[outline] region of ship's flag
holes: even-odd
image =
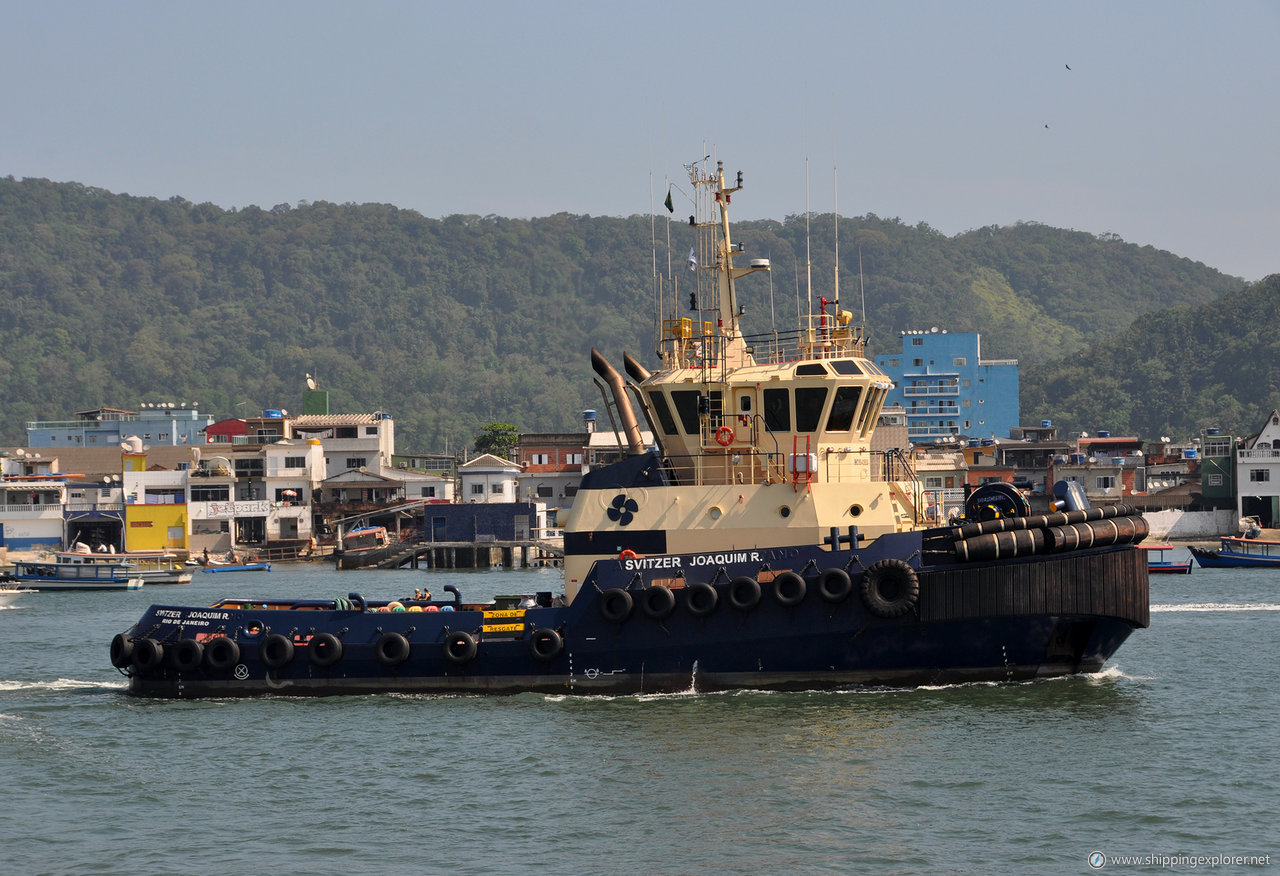
[[[673,199],[672,201],[671,189],[669,188],[664,204],[669,213],[674,213]]]
[[[696,271],[698,264],[694,250],[692,247],[688,259],[689,269],[692,271]]]

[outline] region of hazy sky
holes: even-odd
[[[459,213],[529,217],[564,212],[597,215],[648,213],[665,194],[665,178],[684,184],[682,165],[710,152],[747,178],[735,218],[783,218],[806,211],[806,156],[811,210],[922,221],[948,234],[1022,220],[1120,237],[1188,257],[1251,281],[1280,270],[1280,0],[1117,2],[592,2],[193,2],[45,2],[0,0],[0,77],[3,81],[0,175],[79,182],[113,191],[237,207],[311,201],[390,203],[436,217]]]

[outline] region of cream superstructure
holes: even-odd
[[[732,195],[742,188],[741,173],[730,187],[718,162],[713,173],[698,165],[688,168],[695,193],[697,241],[689,258],[695,279],[691,297],[694,317],[663,318],[675,308],[660,296],[657,347],[662,366],[652,373],[627,355],[628,384],[597,354],[592,355],[596,369],[610,386],[627,444],[641,454],[637,407],[654,433],[671,485],[582,490],[577,496],[565,532],[589,534],[591,552],[566,555],[566,596],[572,599],[593,562],[631,549],[627,534],[663,532],[666,553],[717,552],[824,542],[834,529],[847,536],[852,526],[862,541],[925,524],[919,486],[902,452],[871,452],[870,441],[891,380],[863,355],[863,333],[836,301],[818,299],[818,312],[803,318],[797,331],[744,336],[734,284],[745,275],[771,269],[764,258],[734,265],[744,248],[732,240],[728,214]]]

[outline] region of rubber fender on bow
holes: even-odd
[[[477,642],[471,634],[465,631],[453,631],[446,636],[443,647],[446,660],[456,665],[461,665],[469,662],[476,657],[478,650]]]
[[[674,611],[676,604],[675,596],[669,588],[663,585],[655,585],[643,591],[640,600],[641,609],[646,616],[652,619],[659,620],[665,619]]]
[[[712,585],[706,582],[699,582],[685,587],[685,606],[689,613],[697,617],[707,617],[715,611],[718,601],[718,593]]]
[[[287,637],[278,633],[272,633],[264,637],[259,647],[259,660],[270,669],[280,669],[292,661],[295,649],[292,641]]]
[[[226,672],[239,663],[241,655],[239,645],[229,637],[223,636],[218,636],[206,642],[204,650],[204,660],[206,668],[213,672]]]
[[[558,631],[548,628],[539,628],[532,633],[529,643],[530,654],[537,660],[547,662],[553,660],[563,652],[564,646],[563,638]]]
[[[174,669],[181,673],[193,672],[202,667],[204,648],[200,642],[190,638],[184,638],[179,640],[169,653],[169,658]]]
[[[755,578],[748,576],[739,576],[730,581],[728,591],[728,601],[733,608],[740,611],[750,611],[758,605],[761,597],[761,591],[759,583]]]
[[[135,669],[145,672],[154,670],[160,667],[164,658],[164,645],[149,637],[133,641],[132,665]]]
[[[627,591],[620,588],[609,588],[601,593],[598,604],[601,617],[608,623],[621,623],[629,617],[633,608],[633,601],[631,596]]]
[[[919,581],[915,570],[905,561],[895,558],[886,558],[875,563],[862,574],[861,588],[864,604],[872,614],[885,619],[899,617],[910,611],[917,604],[919,593]]]
[[[124,633],[120,633],[113,637],[110,649],[112,666],[121,669],[127,668],[131,664],[134,647],[134,641],[132,637]]]
[[[820,574],[817,582],[818,592],[821,598],[828,603],[837,604],[846,600],[851,593],[853,587],[851,577],[844,569],[834,567],[825,570]]]
[[[342,658],[343,650],[342,642],[333,634],[325,632],[314,635],[308,644],[308,659],[311,664],[320,668],[327,668],[334,665]]]
[[[410,644],[404,636],[396,632],[384,632],[375,643],[375,657],[381,665],[389,667],[398,665],[406,661],[410,654]]]
[[[773,597],[779,604],[788,607],[799,605],[805,597],[807,588],[804,580],[798,573],[787,571],[779,574],[774,578],[771,589]]]

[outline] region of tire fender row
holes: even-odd
[[[724,602],[730,610],[743,614],[754,611],[766,597],[783,607],[798,607],[813,590],[822,601],[833,606],[845,602],[857,589],[867,610],[877,617],[888,619],[900,617],[915,609],[919,599],[919,579],[916,571],[905,559],[885,558],[863,570],[856,582],[846,567],[828,567],[807,579],[801,574],[790,570],[776,573],[763,586],[757,576],[743,575],[732,577],[719,590],[711,581],[686,584],[679,599],[671,588],[663,584],[655,584],[636,590],[619,587],[608,588],[598,593],[597,606],[601,619],[610,624],[621,625],[637,614],[661,622],[680,609],[696,618],[709,618]],[[724,573],[722,568],[712,580]]]

